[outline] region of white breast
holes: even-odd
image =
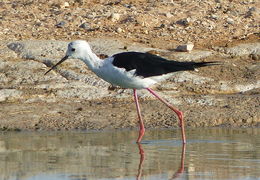
[[[93,70],[99,77],[112,84],[115,85],[119,86],[123,88],[140,89],[147,88],[156,83],[158,82],[154,79],[150,78],[145,78],[137,76],[134,75],[135,71],[136,70],[127,71],[126,72],[124,68],[119,68],[114,66],[112,63],[113,58],[111,58],[104,60],[104,63],[98,68],[94,70]]]

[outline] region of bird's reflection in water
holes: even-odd
[[[186,148],[186,144],[183,144],[182,147],[182,151],[180,164],[179,168],[173,175],[170,179],[172,180],[175,179],[179,178],[183,173],[184,171],[184,164]],[[143,163],[145,158],[145,153],[143,149],[141,144],[139,143],[137,143],[137,144],[139,151],[140,156],[140,160],[138,168],[138,172],[136,178],[138,180],[140,180],[142,176]]]
[[[184,164],[185,156],[186,148],[186,144],[184,144],[183,143],[182,148],[181,160],[179,168],[172,177],[171,179],[175,179],[180,177],[181,175],[182,173],[183,175],[184,169]]]

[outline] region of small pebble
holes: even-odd
[[[171,31],[175,30],[175,27],[174,26],[170,26],[169,25],[168,30]]]
[[[216,20],[218,19],[218,16],[214,14],[213,13],[210,17],[211,19]]]
[[[60,7],[62,8],[66,8],[70,6],[68,2],[64,2]]]
[[[170,34],[166,32],[162,32],[161,31],[160,36],[170,36]]]
[[[146,23],[144,22],[142,22],[141,25],[142,27],[146,27]]]
[[[64,21],[62,21],[58,23],[55,25],[57,28],[63,28],[65,26],[66,22]]]
[[[87,13],[86,18],[91,19],[95,19],[96,18],[96,14],[94,13],[90,14],[88,14]]]
[[[147,35],[149,34],[148,30],[144,30],[144,34],[148,34]]]
[[[41,26],[42,24],[42,23],[38,18],[35,22],[36,27],[37,26]]]
[[[110,19],[114,22],[118,21],[120,18],[120,14],[116,13],[112,13],[110,17]]]
[[[90,29],[90,25],[88,23],[84,23],[82,24],[78,27],[85,29],[86,30]]]
[[[171,18],[173,15],[169,12],[168,11],[165,15],[167,18]]]
[[[123,31],[122,28],[118,27],[116,31],[117,33],[121,33]]]
[[[231,18],[227,18],[226,22],[229,24],[234,24],[234,20]]]
[[[181,19],[176,22],[178,24],[186,26],[190,25],[191,19],[189,18],[184,18],[186,19]]]
[[[192,51],[192,50],[194,46],[194,44],[192,43],[187,43],[189,44],[179,45],[176,49],[177,51],[188,52]]]

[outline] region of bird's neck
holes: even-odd
[[[88,66],[89,70],[90,68],[93,72],[94,71],[99,68],[102,64],[103,62],[95,53],[91,52],[89,53],[83,58],[80,59]]]

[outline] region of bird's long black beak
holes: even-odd
[[[54,65],[46,72],[45,72],[44,76],[45,75],[55,68],[60,64],[66,60],[66,58],[67,60],[69,56],[67,54],[66,56],[62,58],[59,62]]]

